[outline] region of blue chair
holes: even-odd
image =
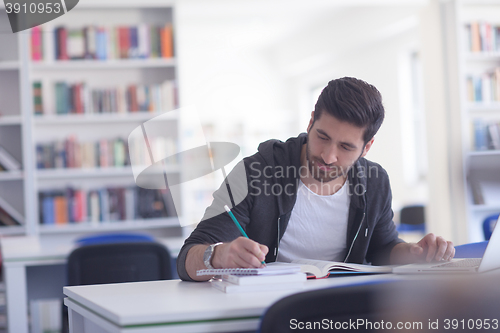
[[[489,240],[500,214],[494,214],[485,218],[485,219],[483,222],[483,229],[485,240]]]
[[[482,258],[484,254],[488,241],[484,241],[482,242],[472,243],[455,246],[455,258]]]
[[[80,246],[92,245],[97,244],[125,243],[136,242],[154,242],[154,238],[151,236],[146,234],[128,233],[112,233],[108,234],[101,234],[86,236],[80,238],[76,240],[76,244]]]
[[[401,209],[400,214],[400,223],[396,229],[400,232],[420,232],[425,234],[425,207],[422,205],[412,205],[410,206],[406,206]]]

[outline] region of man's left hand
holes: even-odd
[[[447,241],[442,237],[429,233],[417,243],[398,243],[392,250],[390,256],[391,264],[406,264],[420,262],[443,261],[441,260],[449,261],[455,256],[455,250],[452,241]]]

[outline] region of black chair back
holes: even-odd
[[[303,292],[285,297],[273,304],[262,317],[260,333],[307,332],[404,332],[432,332],[458,329],[458,331],[487,331],[491,326],[484,325],[484,320],[474,320],[480,318],[492,318],[496,316],[500,307],[500,289],[497,275],[480,275],[430,279],[388,280],[377,283],[366,283],[355,286],[324,289]],[[458,318],[453,324],[451,318]],[[464,324],[459,321],[466,317]]]
[[[422,205],[414,205],[412,206],[406,206],[401,209],[400,216],[400,223],[402,224],[413,225],[421,225],[425,224],[425,207]]]
[[[390,305],[385,302],[383,296],[389,287],[389,283],[376,283],[348,287],[323,289],[303,292],[286,297],[276,302],[267,310],[262,319],[260,329],[260,333],[303,332],[318,332],[329,330],[342,332],[347,331],[371,331],[370,327],[363,326],[359,320],[377,322],[387,312]],[[360,326],[352,326],[352,323],[360,324]]]
[[[101,244],[85,246],[75,249],[70,255],[68,259],[68,285],[81,285],[114,283],[165,280],[172,278],[171,263],[171,258],[168,249],[164,246],[158,243],[152,242],[133,242],[129,243]]]

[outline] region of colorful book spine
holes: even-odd
[[[54,208],[55,224],[64,224],[68,222],[69,221],[68,214],[68,202],[66,197],[62,195],[58,195],[54,197]]]
[[[105,28],[99,27],[98,29],[97,27],[96,38],[96,58],[99,60],[106,60],[108,57],[108,34]]]
[[[36,82],[33,82],[33,92],[34,114],[37,115],[41,115],[44,113],[42,95],[43,97],[42,90],[42,82],[38,81],[34,81]]]
[[[129,54],[130,42],[129,29],[126,27],[120,27],[119,30],[119,46],[120,52],[119,52],[121,60],[122,59],[127,59]]]
[[[130,42],[129,43],[129,47],[128,58],[138,58],[139,56],[139,44],[138,37],[139,39],[138,32],[138,28],[134,26],[130,27],[129,28],[129,38]]]
[[[159,42],[158,31],[157,27],[151,25],[149,30],[150,32],[149,36],[150,38],[150,57],[152,58],[156,58],[160,57],[160,53],[158,52],[159,48],[158,47]]]
[[[59,35],[58,33],[59,41],[59,45],[58,43],[59,49],[59,56],[58,60],[68,60],[69,58],[67,51],[67,37],[68,39],[67,29],[63,27],[62,26],[59,30]]]
[[[172,58],[173,56],[173,31],[172,24],[166,24],[161,30],[161,54],[163,58]]]
[[[31,29],[31,50],[32,60],[35,61],[39,61],[43,60],[43,52],[42,33],[42,29],[40,26],[36,26]]]
[[[149,30],[147,25],[145,24],[140,24],[138,27],[138,50],[139,58],[149,58],[150,52],[150,43]]]
[[[41,200],[42,204],[41,205],[42,209],[41,216],[41,221],[43,224],[50,225],[55,224],[55,219],[54,200],[53,196],[47,195],[46,196],[42,196],[43,199]]]

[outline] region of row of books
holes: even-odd
[[[94,223],[117,221],[129,221],[138,219],[161,218],[177,216],[171,195],[169,190],[153,190],[136,187],[114,187],[94,189],[68,188],[59,190],[43,191],[39,193],[40,220],[42,224],[48,225],[89,222]]]
[[[72,136],[63,140],[46,143],[40,143],[36,145],[36,161],[38,169],[65,168],[88,168],[121,167],[130,165],[130,159],[128,153],[128,146],[127,141],[121,138],[111,139],[102,139],[95,142],[79,142],[76,137]]]
[[[500,51],[500,25],[494,24],[488,22],[482,21],[473,21],[467,24],[466,23],[467,46],[469,51],[474,53],[481,52],[493,52]]]
[[[487,122],[482,119],[474,119],[474,143],[473,147],[475,151],[490,150],[500,150],[500,122]]]
[[[162,26],[143,24],[135,26],[95,26],[91,25],[78,28],[69,28],[62,26],[56,27],[53,32],[54,44],[54,59],[61,60],[94,59],[100,60],[121,59],[171,58],[174,54],[173,41],[173,28],[171,23]],[[44,32],[42,27],[38,26],[31,29],[31,57],[33,61],[42,61],[51,50],[47,50],[44,44]]]
[[[54,83],[55,101],[55,110],[56,114],[86,114],[107,113],[148,112],[169,111],[175,109],[177,105],[176,83],[169,79],[161,84],[145,85],[132,84],[134,85],[100,88],[91,88],[84,82],[75,83],[61,82]],[[41,81],[34,81],[33,86],[34,114],[40,115],[51,112],[44,107],[43,100],[43,85]]]
[[[133,160],[134,165],[151,165],[150,156],[157,157],[169,157],[169,163],[178,163],[176,152],[178,151],[175,142],[172,138],[159,136],[157,137],[152,136],[148,138],[149,147],[144,147],[144,141],[139,142],[135,140],[128,141],[122,138],[106,139],[101,139],[96,141],[80,142],[75,136],[71,136],[63,140],[44,143],[38,143],[36,146],[36,161],[38,169],[69,168],[104,168],[129,166]]]
[[[496,102],[500,101],[500,66],[491,72],[485,73],[481,75],[471,75],[467,77],[466,85],[467,89],[467,97],[470,102]]]

